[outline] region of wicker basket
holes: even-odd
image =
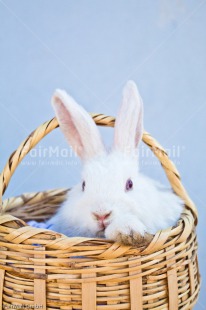
[[[63,189],[44,192],[25,194],[18,197],[7,199],[1,204],[0,229],[0,299],[1,309],[50,309],[117,310],[123,309],[140,310],[167,309],[171,310],[184,309],[192,309],[197,300],[200,286],[200,281],[197,258],[197,243],[195,230],[197,222],[197,211],[182,185],[179,174],[174,165],[169,159],[165,151],[148,133],[144,133],[143,140],[159,159],[173,189],[185,202],[185,209],[177,226],[166,230],[157,232],[150,244],[140,248],[122,245],[105,239],[69,238],[55,232],[26,225],[24,221],[29,219],[44,220],[52,215],[64,200],[68,191]],[[0,193],[4,193],[15,170],[26,154],[45,136],[58,126],[57,120],[54,118],[37,128],[19,147],[10,157],[0,177]],[[92,114],[96,124],[104,126],[113,126],[115,119],[101,114]]]

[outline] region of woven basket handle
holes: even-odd
[[[53,120],[48,121],[41,125],[26,138],[17,149],[18,150],[14,151],[8,160],[0,176],[0,208],[1,213],[4,211],[2,205],[2,197],[7,187],[14,172],[23,159],[29,151],[33,148],[48,134],[53,130],[59,126],[56,118],[51,119]],[[182,198],[185,203],[186,207],[191,210],[193,214],[196,221],[197,221],[197,210],[194,204],[189,197],[181,182],[180,176],[174,164],[168,157],[166,152],[158,142],[154,139],[146,132],[144,132],[143,137],[143,142],[150,147],[150,148],[159,160],[175,193]],[[110,116],[106,116],[102,114],[91,114],[96,124],[102,126],[107,126],[114,127],[115,118]]]

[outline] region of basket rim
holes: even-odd
[[[96,248],[101,246],[104,247],[103,252],[97,257],[100,259],[116,259],[122,257],[122,255],[133,256],[145,256],[149,257],[156,253],[163,256],[165,250],[172,254],[172,253],[180,248],[185,244],[185,250],[189,243],[192,243],[194,238],[196,238],[196,232],[188,242],[188,238],[194,232],[194,218],[190,210],[185,208],[176,226],[170,227],[163,230],[157,231],[149,243],[139,246],[121,244],[112,240],[101,238],[75,237],[69,237],[57,232],[53,231],[50,229],[32,227],[21,219],[14,216],[8,213],[0,216],[0,227],[4,229],[6,226],[7,235],[5,236],[6,246],[13,249],[18,245],[22,247],[28,248],[28,253],[32,251],[33,252],[36,245],[34,247],[34,239],[42,240],[38,242],[40,248],[45,247],[47,249],[42,251],[50,253],[52,250],[63,251],[68,248],[68,249],[89,245]],[[0,246],[2,246],[3,242],[0,242]],[[173,248],[175,243],[175,249]]]

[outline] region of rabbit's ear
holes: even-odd
[[[114,149],[119,150],[126,153],[131,153],[135,150],[139,143],[142,138],[143,130],[143,104],[136,85],[133,81],[128,81],[125,86],[123,91],[123,95],[121,107],[116,119],[114,133]]]
[[[100,134],[95,123],[90,115],[81,106],[77,104],[73,98],[68,95],[65,91],[61,90],[56,90],[52,98],[52,102],[59,125],[66,138],[66,139],[73,149],[84,161],[101,154],[104,153],[105,149],[101,139]]]

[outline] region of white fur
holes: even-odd
[[[64,91],[57,89],[52,99],[52,104],[54,108],[60,127],[66,138],[69,143],[77,154],[84,160],[95,156],[99,154],[104,153],[104,146],[101,139],[100,134],[93,120],[87,112],[79,105],[75,101],[75,100]]]
[[[114,133],[114,148],[128,153],[132,152],[138,145],[142,137],[143,129],[143,104],[137,88],[133,81],[129,81],[123,91],[123,95],[122,102],[119,112],[116,119]]]
[[[122,106],[118,115],[115,127],[115,136],[113,149],[110,153],[106,153],[103,149],[101,141],[98,135],[96,126],[91,125],[93,121],[88,114],[82,118],[78,117],[79,107],[71,98],[72,106],[66,104],[68,98],[65,92],[58,91],[55,95],[54,106],[59,104],[59,97],[61,97],[61,104],[58,110],[55,106],[57,116],[64,133],[71,144],[81,143],[84,144],[80,156],[85,160],[83,165],[82,178],[86,184],[84,192],[81,183],[75,186],[69,193],[68,199],[53,218],[49,220],[48,224],[52,225],[52,229],[70,236],[80,236],[91,237],[104,236],[109,239],[116,240],[119,234],[125,235],[129,235],[134,232],[143,235],[147,233],[155,234],[158,230],[165,229],[176,224],[183,209],[182,202],[171,190],[167,190],[159,184],[138,172],[138,163],[135,153],[136,147],[140,141],[143,129],[142,122],[143,109],[142,102],[134,82],[128,82],[124,90]],[[101,230],[93,213],[100,215],[111,213],[111,214],[105,222],[106,226],[106,230]],[[78,142],[74,141],[69,132],[69,128],[78,128]],[[133,180],[133,189],[129,191],[125,191],[125,186],[128,179]],[[85,121],[89,123],[89,131],[85,135],[80,123],[82,120],[87,128]],[[71,115],[74,108],[76,112],[76,118],[67,118],[67,111]],[[95,146],[97,136],[99,138],[98,143],[101,147],[99,152]],[[64,116],[62,125],[62,118],[58,115],[62,113],[62,105],[64,105]],[[66,124],[67,120],[71,124]]]

